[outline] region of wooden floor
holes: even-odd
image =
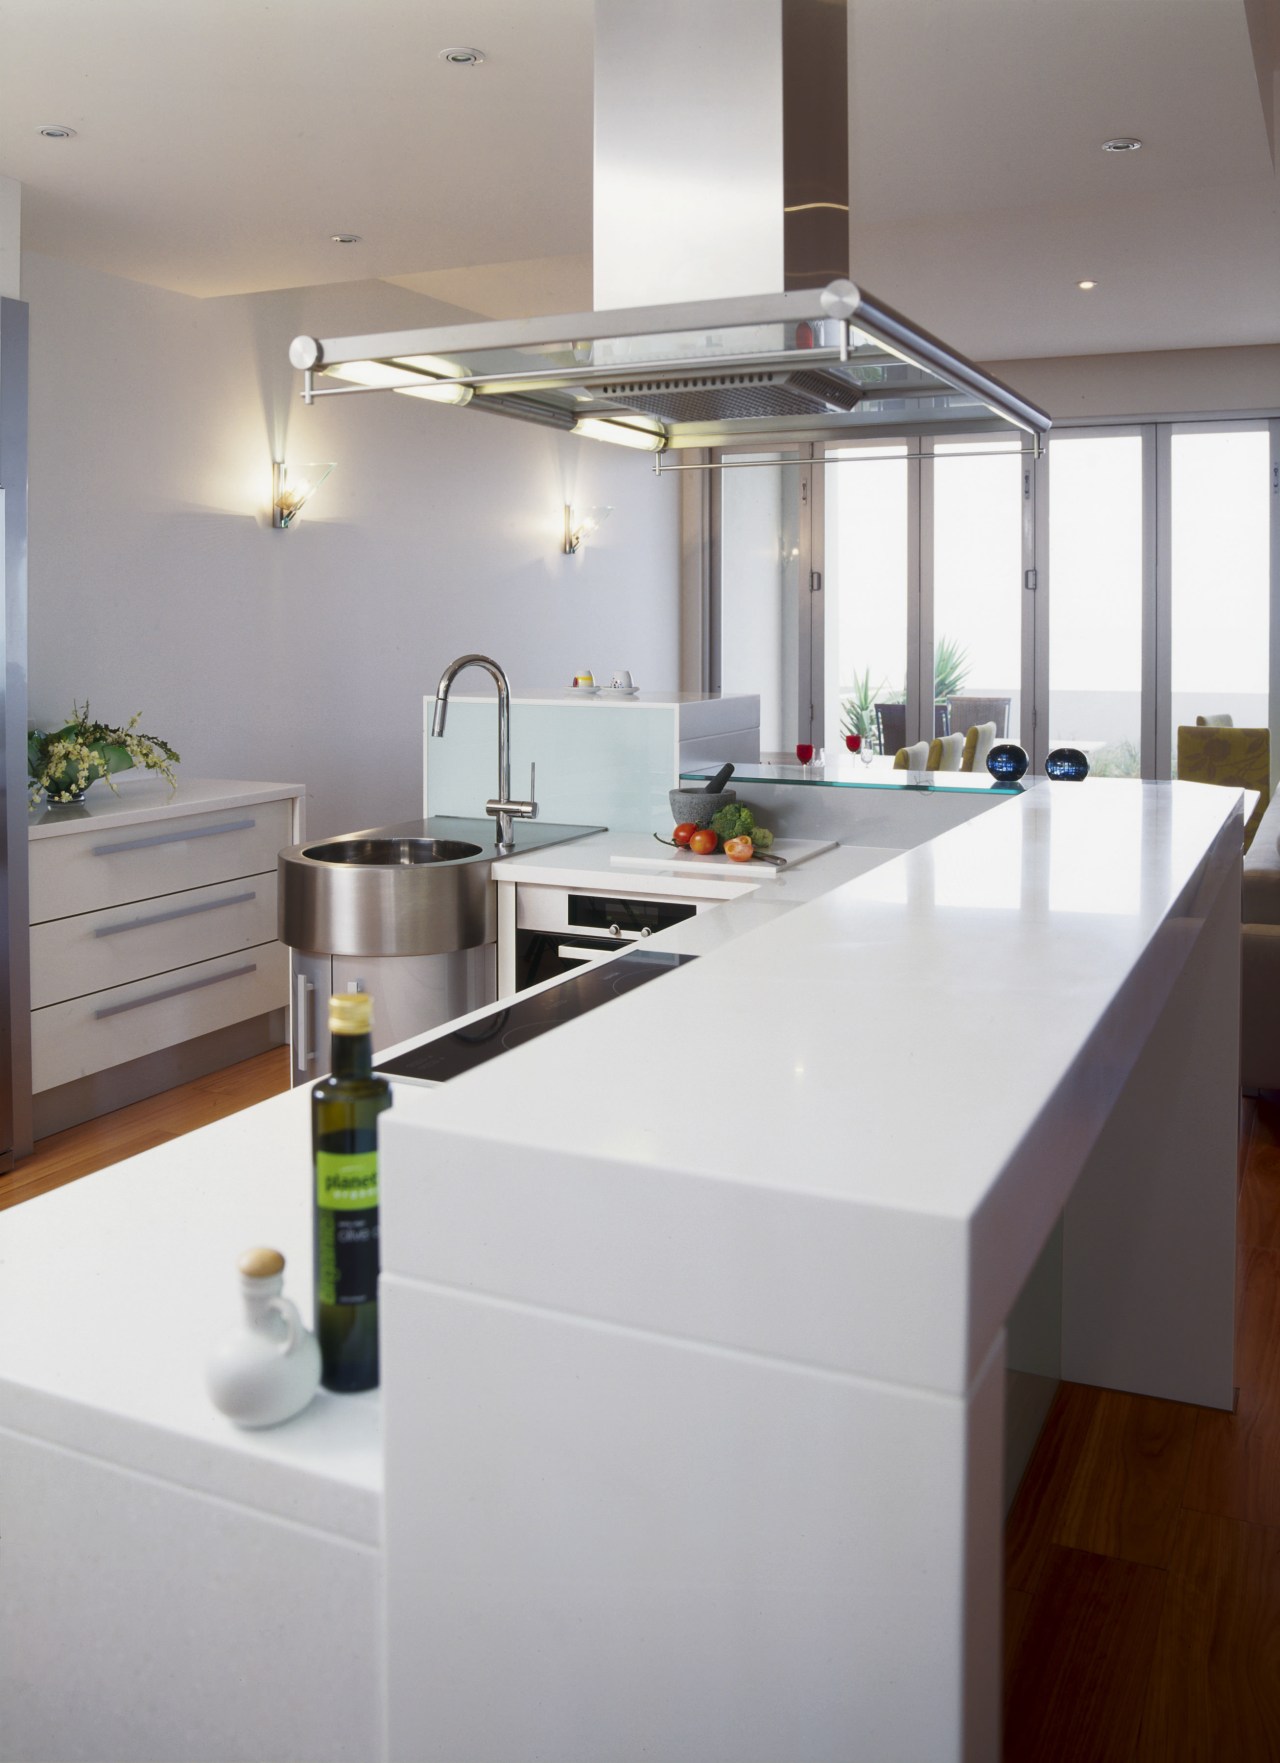
[[[1248,1104],[1243,1126],[1239,1243],[1238,1406],[1234,1415],[1063,1384],[1014,1505],[1007,1529],[1005,1686],[1006,1758],[1017,1763],[1245,1763],[1280,1758],[1280,1104]],[[0,1207],[15,1204],[288,1088],[287,1052],[282,1048],[41,1142],[34,1156],[0,1182]]]
[[[287,1047],[280,1047],[175,1089],[39,1141],[32,1156],[21,1161],[13,1172],[0,1178],[0,1209],[12,1206],[262,1100],[289,1088],[289,1056]]]
[[[1063,1384],[1009,1517],[1006,1560],[1005,1757],[1012,1763],[1248,1763],[1280,1758],[1280,1105],[1247,1103],[1242,1133],[1243,1174],[1238,1225],[1236,1412],[1232,1414]]]

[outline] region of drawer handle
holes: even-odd
[[[91,847],[91,856],[104,856],[154,847],[254,828],[257,822],[253,817],[213,826],[154,835]]]
[[[216,900],[167,910],[108,926],[97,927],[93,932],[94,938],[102,938],[200,914],[256,900],[256,891],[251,890]]]
[[[99,1008],[94,1013],[94,1020],[108,1018],[153,1003],[158,1002],[255,972],[257,968],[257,962],[247,964],[213,975],[186,982],[144,997]]]
[[[586,961],[594,961],[611,953],[610,949],[598,947],[591,948],[566,944],[559,944],[556,951],[558,958]]]

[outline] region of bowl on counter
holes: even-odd
[[[726,790],[710,793],[704,790],[675,788],[668,793],[674,824],[688,823],[700,827],[708,827],[714,815],[719,809],[738,800],[735,790]]]

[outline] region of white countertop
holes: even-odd
[[[1095,780],[1083,786],[1038,784],[925,845],[831,888],[829,866],[848,859],[848,847],[652,940],[707,957],[433,1092],[410,1095],[385,1125],[388,1268],[415,1279],[948,1392],[965,1389],[1065,1201],[1092,1133],[1101,1125],[1185,955],[1197,883],[1211,895],[1239,855],[1239,793],[1193,785]],[[967,1317],[968,1329],[935,1327],[934,1316]]]
[[[38,840],[82,831],[98,822],[118,828],[158,818],[170,818],[198,812],[212,812],[267,801],[300,797],[305,793],[304,785],[230,780],[184,779],[180,772],[175,790],[153,772],[136,771],[117,774],[115,792],[102,780],[90,787],[82,804],[42,805],[30,810],[29,839]]]
[[[1064,1200],[1085,1138],[1124,1078],[1123,1049],[1144,1035],[1183,956],[1196,887],[1229,872],[1240,795],[1222,789],[1107,781],[1036,787],[908,854],[843,846],[761,885],[729,875],[679,876],[724,904],[655,937],[652,944],[704,958],[435,1090],[401,1084],[384,1123],[383,1253],[388,1270],[656,1330],[938,1388],[962,1387]],[[278,1245],[290,1261],[285,1286],[309,1315],[311,1230],[307,1092],[299,1089],[0,1214],[0,1423],[362,1541],[376,1540],[381,1482],[380,1398],[320,1396],[303,1417],[268,1432],[239,1432],[207,1403],[201,1374],[209,1344],[237,1315],[236,1254],[257,1240]],[[504,876],[617,889],[624,874],[609,861],[634,835],[605,834],[501,863]],[[931,1291],[971,1326],[942,1336],[931,1324]]]
[[[257,1242],[279,1247],[287,1259],[285,1289],[309,1320],[312,1306],[309,1093],[302,1087],[0,1213],[0,1423],[76,1450],[358,1541],[378,1542],[382,1474],[378,1395],[337,1396],[321,1390],[307,1411],[285,1426],[241,1431],[211,1406],[203,1382],[205,1358],[215,1341],[242,1313],[236,1257]]]

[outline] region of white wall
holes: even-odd
[[[678,685],[678,494],[645,457],[499,418],[385,395],[338,397],[304,409],[286,353],[290,337],[436,322],[453,311],[405,290],[371,282],[202,302],[28,253],[22,292],[31,305],[30,701],[33,724],[54,727],[78,698],[110,722],[142,710],[142,727],[173,741],[189,774],[305,782],[313,834],[412,817],[421,805],[421,700],[451,657],[473,648],[497,656],[517,689],[568,685],[575,670],[629,668],[647,690]],[[339,466],[288,533],[270,529],[270,459],[282,441],[290,463],[332,458]],[[614,505],[613,518],[576,558],[560,555],[563,502]]]
[[[997,377],[1046,410],[1055,419],[1150,417],[1280,410],[1280,344],[992,361],[986,364]]]

